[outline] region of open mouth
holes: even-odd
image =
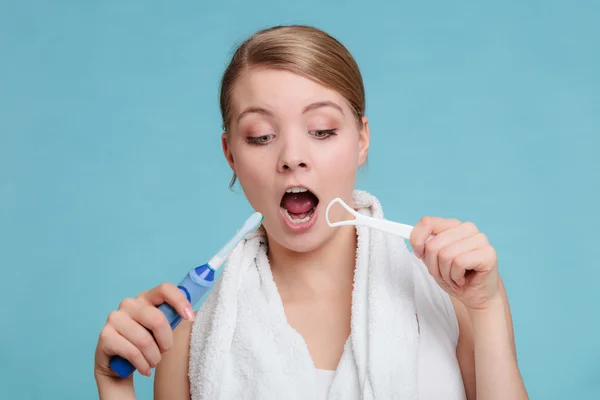
[[[314,213],[319,201],[316,195],[306,188],[302,187],[291,187],[293,188],[288,188],[282,197],[280,204],[281,210],[290,223],[296,225],[304,224],[310,220]]]

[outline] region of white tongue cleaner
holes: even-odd
[[[360,214],[356,211],[347,205],[344,201],[339,198],[334,198],[328,205],[325,213],[327,224],[332,227],[352,225],[359,226],[364,226],[398,236],[403,238],[409,240],[414,227],[409,225],[382,219],[370,217]],[[329,218],[329,214],[332,204],[339,203],[351,214],[355,217],[354,219],[335,222],[331,222]],[[434,236],[430,236],[427,240],[428,241]]]

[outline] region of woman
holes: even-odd
[[[523,399],[527,396],[517,364],[510,312],[493,247],[473,223],[426,216],[415,225],[410,241],[415,254],[407,251],[403,240],[349,226],[331,229],[323,218],[326,205],[337,196],[363,213],[382,218],[381,206],[374,196],[354,189],[358,168],[366,162],[370,136],[362,79],[356,63],[344,46],[321,30],[303,26],[274,27],[255,34],[238,48],[223,76],[220,103],[223,120],[223,152],[247,198],[252,207],[264,215],[263,227],[232,254],[220,281],[196,316],[180,291],[172,284],[163,284],[121,303],[118,310],[111,313],[100,335],[96,352],[95,375],[101,399],[135,398],[132,379],[118,379],[107,366],[110,356],[117,354],[130,360],[140,373],[149,376],[156,366],[155,397],[159,399],[250,398],[322,398]],[[174,332],[156,306],[166,301],[186,318]],[[345,211],[340,207],[330,210],[333,220],[346,219]]]

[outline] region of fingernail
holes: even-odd
[[[193,321],[194,319],[194,314],[192,308],[188,306],[185,310],[186,318],[188,320]]]

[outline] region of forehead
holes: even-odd
[[[233,101],[232,108],[235,115],[248,107],[265,107],[276,112],[297,112],[308,104],[324,101],[332,101],[349,110],[347,103],[339,93],[312,80],[289,71],[261,68],[255,68],[246,71],[239,77],[233,89]]]

